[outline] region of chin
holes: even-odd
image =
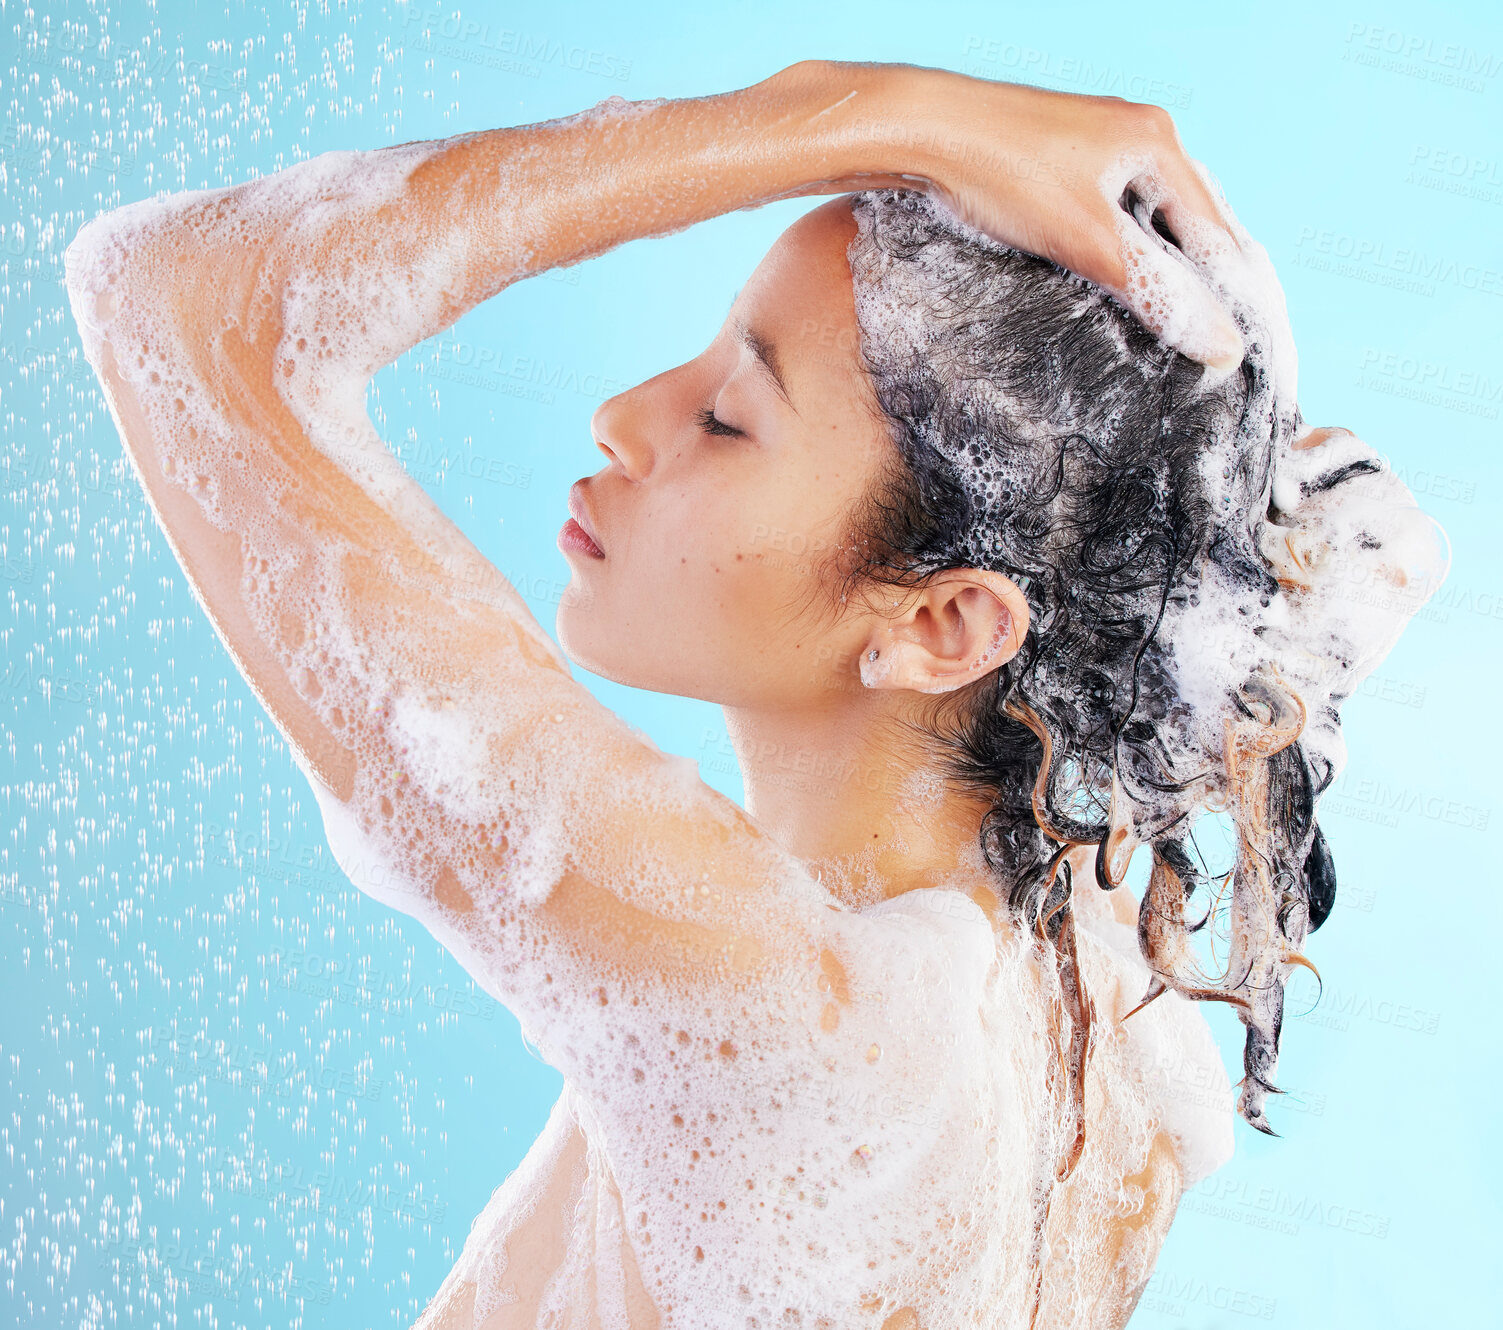
[[[652,687],[633,675],[629,660],[624,658],[620,646],[620,638],[589,619],[589,607],[570,603],[569,597],[575,589],[571,586],[559,606],[555,621],[556,636],[561,649],[571,663],[601,678],[633,687]]]
[[[592,652],[588,648],[588,633],[583,630],[579,620],[581,616],[579,608],[571,606],[569,598],[575,589],[571,584],[560,603],[555,616],[555,635],[562,651],[572,663],[592,672],[599,672]]]

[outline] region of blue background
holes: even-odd
[[[358,894],[331,864],[309,788],[196,605],[127,465],[62,299],[61,250],[89,216],[156,191],[234,183],[330,148],[368,147],[568,114],[605,98],[688,97],[745,86],[802,57],[903,61],[1164,103],[1282,273],[1299,347],[1306,418],[1354,428],[1387,454],[1454,541],[1452,577],[1346,714],[1351,766],[1322,811],[1343,883],[1336,911],[1310,948],[1327,988],[1290,1001],[1274,1142],[1240,1127],[1236,1160],[1187,1197],[1134,1327],[1495,1325],[1499,1300],[1495,994],[1500,885],[1486,849],[1498,827],[1497,667],[1503,280],[1503,24],[1494,5],[1166,4],[526,4],[374,8],[161,4],[155,9],[58,1],[33,18],[11,5],[0,20],[0,421],[0,555],[0,957],[0,1321],[40,1325],[407,1326],[453,1264],[473,1218],[542,1126],[560,1078],[526,1051],[515,1025],[417,925]],[[568,571],[553,543],[570,481],[599,467],[587,421],[603,398],[699,353],[774,236],[818,200],[788,200],[518,285],[378,376],[372,400],[387,439],[550,626]],[[741,787],[716,707],[629,691],[580,675],[597,694],[735,798]],[[1235,1068],[1241,1029],[1217,1009],[1209,1014]]]

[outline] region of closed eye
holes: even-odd
[[[745,432],[727,424],[716,417],[712,407],[705,407],[698,412],[696,419],[701,428],[708,434],[733,437],[745,437]]]

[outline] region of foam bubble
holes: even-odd
[[[1138,153],[1125,153],[1106,167],[1097,184],[1114,217],[1125,275],[1125,298],[1141,322],[1165,342],[1206,363],[1227,362],[1207,371],[1207,383],[1217,382],[1232,371],[1239,335],[1207,285],[1207,273],[1235,274],[1241,266],[1241,256],[1209,227],[1197,226],[1194,217],[1179,220],[1181,249],[1167,243],[1152,227],[1153,215],[1170,198],[1152,158]],[[1131,210],[1121,205],[1130,200]]]
[[[967,895],[949,884],[879,901],[839,921],[846,972],[830,985],[839,1020],[821,1023],[818,998],[805,1018],[821,1032],[819,1049],[763,1006],[718,1011],[712,1031],[687,1022],[671,994],[615,1013],[582,1095],[570,1080],[545,1133],[474,1226],[453,1278],[474,1283],[477,1310],[510,1303],[529,1281],[508,1255],[523,1219],[566,1174],[563,1266],[621,1271],[634,1260],[656,1297],[674,1300],[670,1323],[723,1328],[776,1323],[793,1311],[807,1324],[878,1325],[906,1305],[935,1328],[981,1323],[1022,1330],[1030,1323],[1036,1260],[1049,1263],[1044,1324],[1087,1324],[1108,1313],[1109,1292],[1147,1279],[1162,1234],[1132,1235],[1149,1197],[1123,1186],[1123,1177],[1140,1171],[1160,1132],[1174,1138],[1191,1186],[1229,1153],[1229,1085],[1200,1019],[1187,1003],[1146,1011],[1132,1030],[1104,1024],[1088,1087],[1093,1126],[1085,1153],[1050,1226],[1043,1205],[1059,1128],[1049,1085],[1052,976],[1023,936],[994,927]],[[1147,974],[1126,929],[1091,923],[1082,936],[1082,964],[1100,1001],[1120,1013]],[[543,1043],[581,1037],[561,1020]],[[860,1010],[870,986],[889,996]],[[1129,1239],[1115,1251],[1107,1232]]]
[[[1148,1199],[1124,1186],[1168,1130],[1191,1179],[1221,1157],[1218,1132],[1181,1113],[1150,1073],[1163,1060],[1206,1061],[1198,1011],[1163,1005],[1120,1027],[1104,1024],[1087,1083],[1087,1149],[1051,1220],[1043,1210],[1063,1130],[1052,1090],[1054,978],[1030,940],[995,926],[963,891],[947,885],[844,911],[794,858],[745,835],[739,813],[703,787],[687,758],[617,770],[644,745],[570,678],[566,663],[524,605],[386,452],[363,410],[367,377],[436,323],[448,286],[475,258],[462,229],[403,264],[352,263],[336,254],[276,287],[269,272],[245,290],[247,318],[278,318],[278,400],[316,450],[292,461],[265,444],[264,420],[233,421],[223,405],[239,395],[215,329],[185,327],[152,291],[184,259],[237,251],[290,210],[316,235],[320,220],[397,206],[432,149],[414,145],[373,154],[327,153],[242,193],[209,191],[131,206],[87,227],[67,253],[69,294],[95,366],[106,340],[146,417],[165,477],[228,534],[251,628],[354,767],[339,795],[309,771],[335,856],[360,890],[427,923],[569,1080],[561,1136],[574,1124],[588,1144],[563,1222],[566,1253],[553,1306],[621,1325],[629,1265],[670,1324],[708,1327],[787,1322],[877,1325],[902,1306],[920,1307],[925,1325],[1027,1325],[1038,1265],[1049,1262],[1048,1296],[1062,1324],[1147,1277],[1162,1232],[1131,1233]],[[475,1287],[477,1320],[508,1302],[516,1271],[495,1252],[554,1175],[541,1165],[518,1174],[476,1224],[457,1273]],[[1103,1003],[1141,987],[1141,964],[1087,933],[1080,962]],[[593,929],[563,927],[545,909],[570,871],[602,893]],[[404,547],[372,554],[336,520],[354,511],[395,519]],[[862,311],[920,347],[926,329],[874,285],[857,291]],[[636,832],[664,825],[693,828],[704,848],[687,869],[684,847]],[[640,115],[645,108],[611,98],[573,120]],[[414,609],[436,593],[450,600],[442,626]],[[164,227],[183,229],[178,253],[152,247]],[[319,484],[341,484],[339,503],[318,506]],[[542,1162],[561,1142],[551,1129],[534,1149]],[[754,967],[744,951],[786,946]],[[1019,476],[987,475],[992,491]],[[1107,1236],[1128,1233],[1120,1257]]]
[[[1236,374],[1195,371],[1125,341],[1126,317],[1104,318],[1101,289],[1031,264],[988,261],[1005,247],[966,224],[937,199],[876,190],[858,201],[850,260],[863,344],[909,449],[963,493],[974,520],[944,548],[945,560],[1042,576],[1033,634],[1038,648],[1004,685],[1055,741],[1047,773],[1049,816],[1085,828],[1065,839],[1121,834],[1175,857],[1203,809],[1228,809],[1244,831],[1233,893],[1231,961],[1217,980],[1179,974],[1190,945],[1166,901],[1149,908],[1143,937],[1162,978],[1205,997],[1209,988],[1240,1002],[1258,1072],[1246,1080],[1240,1110],[1256,1126],[1275,1065],[1283,983],[1307,932],[1329,906],[1329,871],[1315,842],[1314,802],[1343,765],[1338,707],[1386,651],[1444,574],[1446,557],[1439,531],[1371,448],[1345,432],[1314,448],[1296,405],[1298,365],[1284,297],[1265,250],[1248,236],[1202,168],[1228,234],[1177,213],[1178,248],[1154,228],[1155,211],[1168,198],[1145,159],[1125,158],[1102,178],[1144,282],[1152,282],[1150,329],[1182,351],[1207,352],[1219,320],[1236,319],[1246,355]],[[1038,359],[1012,353],[1017,328],[1038,327],[1041,306],[1060,318],[1091,318],[1079,347],[1046,327]],[[1097,574],[1116,555],[1140,549],[1192,551],[1186,563],[1165,559],[1136,585]],[[1278,928],[1268,927],[1274,888],[1310,908],[1278,911]],[[1092,387],[1080,403],[1054,381],[1062,373]],[[1094,562],[1074,561],[1074,541],[1085,540]],[[1123,348],[1118,367],[1101,354],[1112,340]],[[987,300],[1020,302],[988,319]],[[1265,764],[1281,752],[1275,794]],[[1183,486],[1184,506],[1165,501],[1170,486]],[[1116,698],[1131,698],[1132,715],[1116,714]],[[1035,460],[1030,427],[1048,446]],[[1123,738],[1130,722],[1152,740]],[[1180,888],[1155,877],[1169,897]]]

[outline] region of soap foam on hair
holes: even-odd
[[[1266,252],[1237,223],[1208,174],[1204,177],[1231,236],[1176,214],[1179,246],[1156,229],[1163,194],[1144,162],[1125,157],[1101,182],[1124,227],[1124,252],[1156,286],[1150,312],[1157,346],[1102,289],[981,234],[934,196],[880,189],[858,196],[850,256],[863,348],[907,459],[929,485],[959,487],[972,520],[963,533],[922,534],[921,573],[947,562],[1009,570],[1029,596],[1034,619],[1017,667],[1004,667],[997,696],[1017,725],[1034,731],[1042,748],[1032,807],[1053,823],[1039,827],[1017,808],[1029,791],[1012,790],[993,830],[1013,859],[995,866],[1037,907],[1053,884],[1049,840],[1152,842],[1155,867],[1140,933],[1155,974],[1150,999],[1170,987],[1236,1002],[1249,1032],[1239,1112],[1264,1131],[1263,1098],[1273,1090],[1283,987],[1305,937],[1329,908],[1333,877],[1313,806],[1343,765],[1338,707],[1387,650],[1445,573],[1443,538],[1375,452],[1348,433],[1314,449],[1296,404],[1297,362],[1284,299]],[[1197,817],[1209,807],[1232,813],[1242,832],[1231,906],[1231,956],[1224,976],[1201,976],[1190,946],[1182,896],[1208,886],[1184,849]],[[1167,353],[1162,339],[1205,354],[1217,339],[1211,293],[1241,328],[1245,358],[1232,377]],[[1076,339],[1044,327],[1036,358],[1016,338],[1046,316],[1082,320]],[[1150,550],[1160,563],[1113,582],[1112,552]],[[1071,398],[1072,372],[1095,385],[1089,400]]]
[[[1027,1326],[1043,1236],[1040,1203],[1057,1148],[1047,1037],[1051,983],[1029,941],[996,929],[961,890],[935,886],[848,912],[791,859],[764,909],[795,926],[813,904],[824,908],[843,977],[811,990],[808,956],[788,956],[780,975],[711,999],[648,971],[612,977],[593,956],[563,952],[535,921],[571,856],[600,830],[567,810],[621,804],[624,791],[592,761],[587,740],[619,726],[570,679],[560,653],[510,585],[484,576],[484,561],[388,454],[364,412],[368,375],[430,328],[444,287],[472,257],[460,239],[406,268],[341,262],[252,293],[280,323],[281,398],[316,449],[412,534],[413,550],[389,554],[387,616],[373,636],[369,609],[333,592],[357,552],[333,529],[314,543],[278,522],[276,498],[308,475],[245,475],[221,407],[232,384],[227,364],[188,342],[145,285],[123,285],[132,248],[171,216],[192,230],[183,243],[232,252],[293,197],[307,222],[393,207],[436,148],[410,144],[378,153],[326,153],[265,182],[267,207],[207,208],[229,191],[205,191],[125,207],[84,229],[67,252],[69,291],[92,361],[106,337],[150,424],[164,469],[218,528],[242,538],[245,608],[290,678],[312,680],[304,698],[359,759],[350,799],[339,800],[310,773],[334,854],[360,890],[429,924],[577,1090],[596,1155],[620,1195],[618,1234],[602,1221],[594,1241],[628,1244],[666,1325],[745,1329],[799,1315],[803,1324],[878,1325],[901,1305],[923,1306],[929,1326]],[[1176,1060],[1219,1069],[1198,1013],[1172,996],[1119,1029],[1105,1024],[1086,1090],[1091,1126],[1076,1184],[1083,1217],[1054,1297],[1063,1325],[1104,1286],[1092,1247],[1113,1222],[1141,1211],[1146,1200],[1123,1186],[1161,1129],[1173,1134],[1191,1183],[1226,1157],[1226,1112],[1202,1113],[1152,1084],[1156,1069]],[[400,613],[434,570],[473,572],[515,630],[494,661],[508,687],[446,669],[441,649]],[[737,921],[739,883],[689,875],[649,840],[601,887],[667,920]],[[1083,930],[1082,963],[1096,991],[1139,989],[1147,971],[1106,921]],[[681,762],[626,793],[643,810],[668,809],[708,822],[727,816]],[[1282,622],[1302,642],[1363,632],[1367,660],[1386,630],[1334,600]],[[856,290],[862,322],[921,345],[923,327],[877,280]],[[485,926],[460,934],[432,899],[442,863],[476,902]],[[397,786],[427,801],[419,835],[392,812],[394,774],[380,765],[386,750],[403,754]],[[506,1303],[508,1270],[500,1261],[473,1263],[480,1315]],[[528,755],[498,772],[490,745],[525,731]],[[505,839],[514,869],[501,889],[486,854]],[[1336,513],[1304,525],[1319,538],[1343,536],[1350,518]],[[640,114],[615,97],[573,119]],[[1146,1279],[1155,1251],[1146,1245],[1123,1254]],[[290,608],[309,634],[289,641],[281,629]],[[478,1225],[465,1252],[485,1250],[496,1230]],[[976,477],[993,491],[1020,478],[1004,472]],[[602,1324],[622,1323],[617,1304],[591,1308]],[[1242,627],[1209,596],[1204,613]],[[599,1196],[580,1222],[611,1215]]]

